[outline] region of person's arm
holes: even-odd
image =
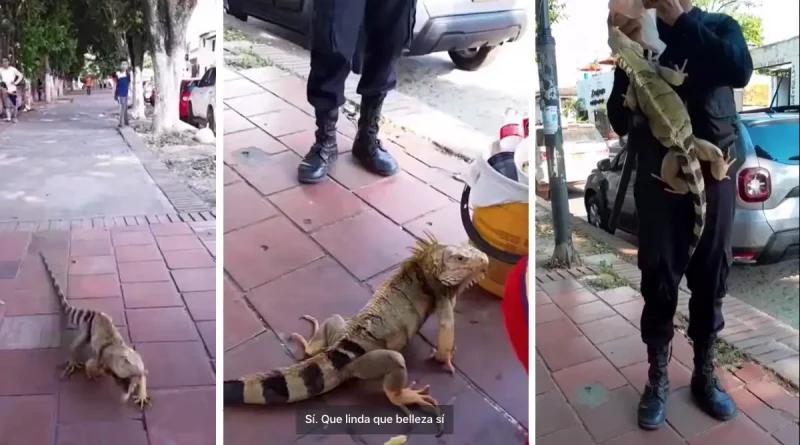
[[[15,76],[13,81],[11,82],[16,86],[18,86],[24,79],[24,77],[20,71],[15,68],[13,68],[14,72],[13,70]]]
[[[744,88],[750,80],[753,70],[753,64],[749,49],[744,38],[740,25],[732,18],[728,16],[723,16],[714,33],[699,21],[688,14],[682,14],[675,22],[673,26],[681,49],[689,56],[688,64],[692,66],[692,71],[714,83],[728,85],[733,88]]]
[[[626,94],[629,84],[629,80],[627,75],[621,68],[616,67],[614,71],[614,81],[611,93],[606,103],[607,115],[612,128],[617,135],[622,136],[626,135],[629,131],[630,118],[632,114],[631,110],[624,106],[624,95]]]

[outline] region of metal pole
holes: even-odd
[[[549,176],[555,247],[550,266],[571,268],[581,262],[574,247],[571,232],[567,185],[566,181],[560,111],[560,99],[558,90],[555,47],[555,41],[550,30],[549,7],[549,0],[536,0],[536,20],[537,28],[535,41],[541,100],[542,118]]]

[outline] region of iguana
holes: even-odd
[[[690,258],[698,244],[706,222],[706,198],[704,181],[699,159],[707,160],[712,163],[712,169],[716,177],[722,170],[721,180],[726,174],[728,163],[720,149],[710,142],[694,136],[689,115],[684,103],[672,87],[682,85],[687,76],[684,72],[686,63],[681,67],[675,66],[675,70],[659,65],[656,60],[646,58],[641,45],[631,39],[613,25],[610,13],[608,19],[608,45],[617,57],[619,66],[628,75],[630,82],[625,97],[625,106],[633,110],[640,109],[648,119],[649,126],[654,137],[669,150],[662,163],[660,175],[652,174],[655,178],[668,185],[667,191],[678,194],[692,193],[696,217],[689,249]],[[723,172],[721,165],[726,165]]]
[[[408,383],[405,359],[400,352],[433,313],[437,314],[439,324],[438,343],[431,356],[453,373],[452,358],[455,350],[454,311],[457,296],[483,276],[488,268],[488,256],[470,245],[457,246],[440,244],[431,236],[430,240],[420,241],[412,249],[412,256],[401,265],[396,273],[379,287],[373,297],[359,313],[346,321],[340,315],[334,315],[319,325],[313,317],[303,316],[315,325],[311,338],[307,341],[299,334],[291,334],[301,344],[308,358],[293,365],[224,382],[224,402],[226,406],[249,404],[282,404],[306,400],[330,391],[350,378],[369,379],[383,377],[383,389],[390,402],[410,415],[407,405],[417,405],[436,414],[440,414],[436,400],[429,395],[429,385],[417,390]]]
[[[150,404],[150,398],[147,393],[146,378],[147,373],[140,355],[133,349],[127,345],[108,314],[90,309],[77,308],[70,305],[61,286],[44,254],[40,253],[43,262],[54,289],[60,301],[60,305],[69,324],[76,327],[77,333],[70,347],[70,356],[62,375],[67,377],[80,368],[85,366],[86,377],[94,379],[109,373],[125,392],[121,400],[126,403],[131,397],[140,408]],[[84,364],[78,363],[77,356],[80,348],[88,345],[92,355]]]

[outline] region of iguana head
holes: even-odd
[[[420,240],[414,248],[414,254],[413,261],[420,266],[429,280],[447,288],[455,290],[456,295],[483,277],[487,270],[489,261],[487,255],[469,244],[457,245],[440,244],[431,236],[429,240]]]
[[[622,32],[618,27],[612,24],[611,19],[609,14],[608,27],[608,44],[614,54],[618,55],[623,52],[630,51],[639,57],[643,57],[644,53],[643,47],[637,42],[633,40]]]

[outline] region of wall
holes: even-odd
[[[785,85],[789,89],[788,96],[788,104],[797,105],[800,98],[800,78],[798,78],[798,72],[800,72],[800,36],[782,41],[756,48],[751,49],[751,55],[755,69],[774,67],[784,65],[789,65],[791,71],[788,84],[785,79],[781,88]],[[775,92],[774,88],[777,84],[777,81],[772,81],[770,91],[770,98]],[[779,91],[779,97],[783,94]],[[785,92],[782,97],[786,97]]]

